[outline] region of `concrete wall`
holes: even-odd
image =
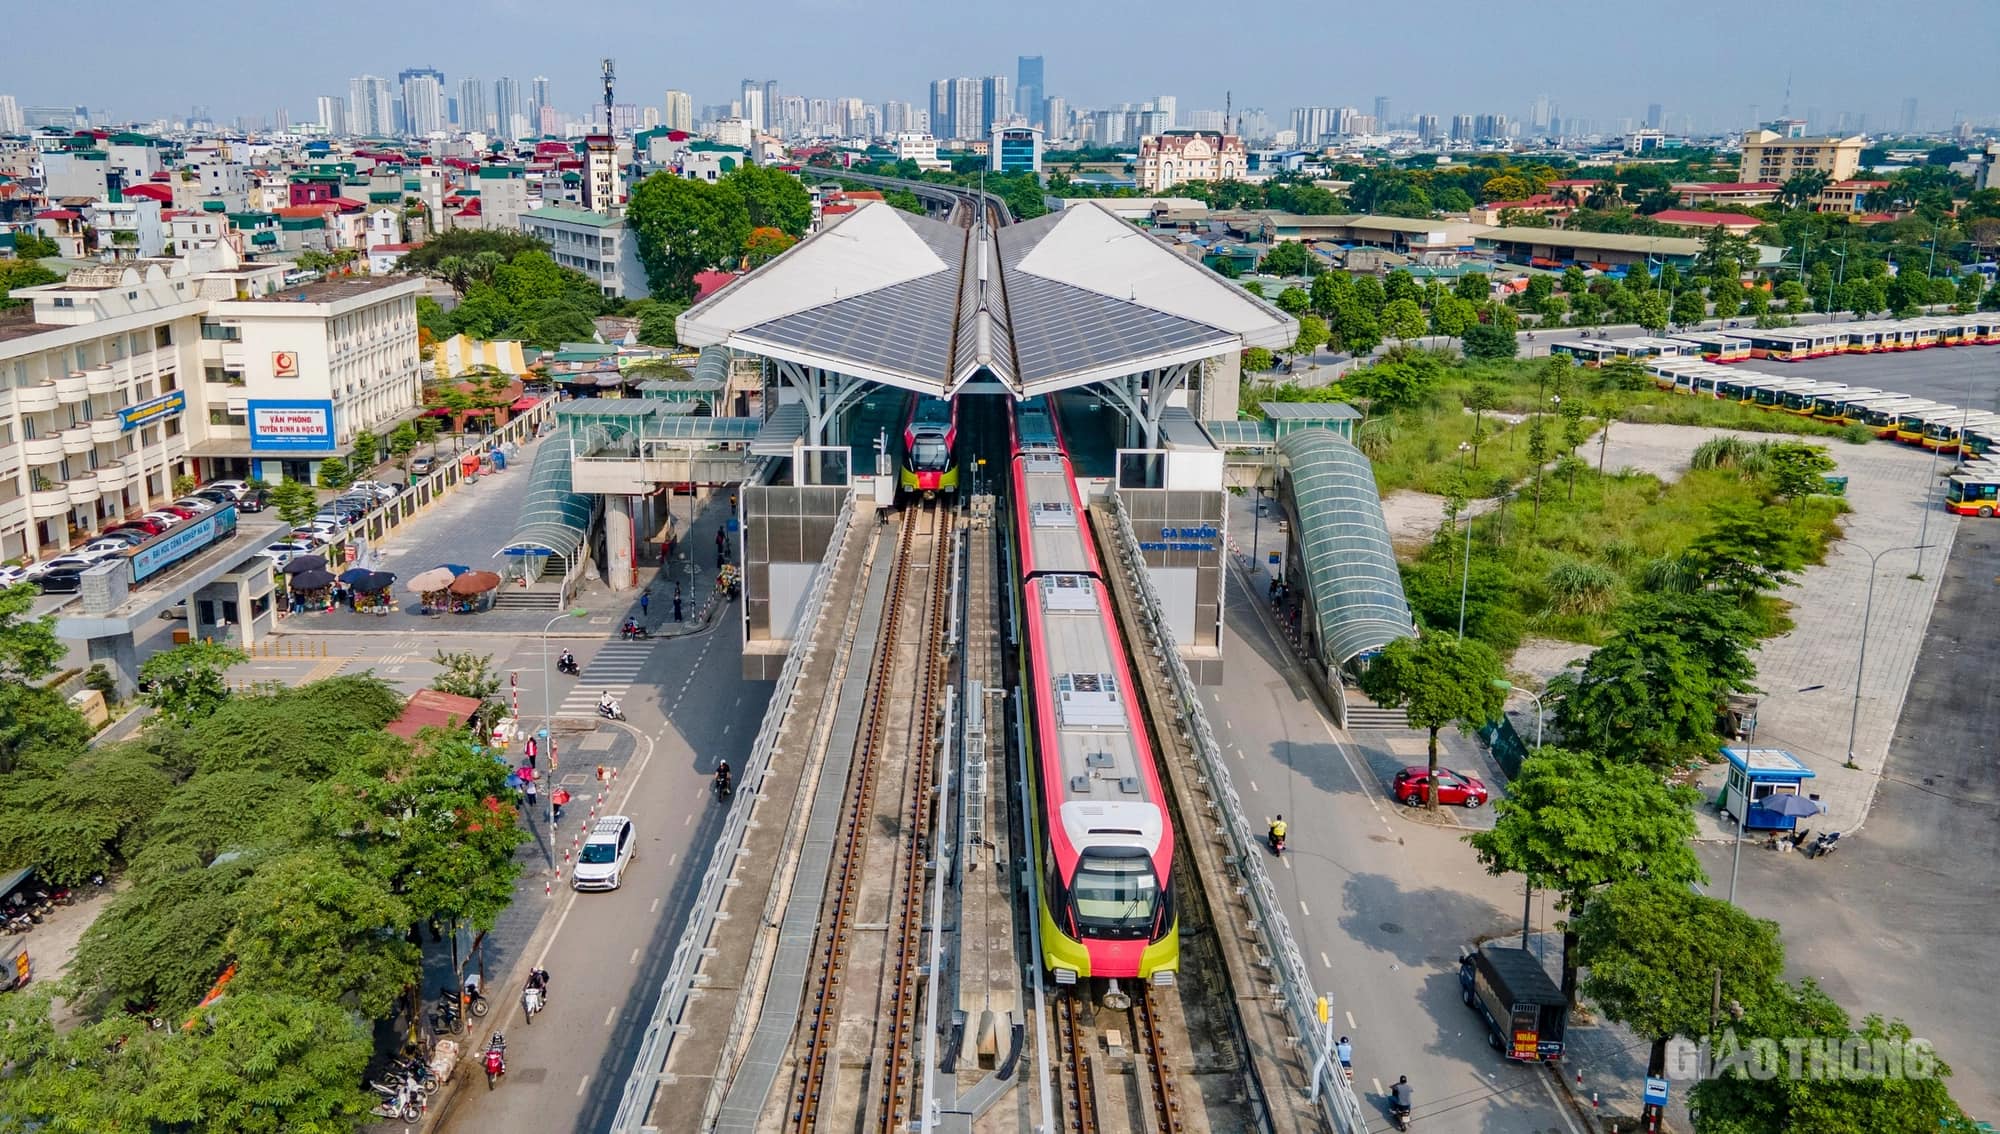
[[[1142,551],[1191,677],[1199,684],[1218,684],[1221,680],[1221,645],[1226,533],[1225,508],[1227,497],[1224,491],[1120,488],[1119,493],[1125,504]]]
[[[792,623],[804,598],[803,589],[827,551],[841,507],[852,490],[848,486],[746,485],[740,491],[743,526],[740,554],[743,569],[744,677],[755,680],[772,680],[783,663],[794,629]]]

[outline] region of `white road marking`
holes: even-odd
[[[1260,790],[1254,780],[1247,780],[1248,786],[1253,793],[1257,792]]]
[[[628,964],[636,965],[641,955],[641,949],[635,948],[632,953]]]
[[[1330,960],[1325,952],[1321,951],[1319,955],[1324,967],[1332,968]]]
[[[678,852],[670,855],[668,866],[670,867],[674,866],[678,859]],[[660,900],[656,899],[653,904],[656,912]]]
[[[1298,903],[1301,913],[1306,917],[1311,917],[1310,912],[1305,902],[1302,900]]]
[[[684,826],[691,825],[693,815],[691,811],[684,820]]]
[[[577,1097],[582,1097],[584,1093],[590,1078],[590,1074],[585,1074],[580,1082],[576,1092]]]
[[[1381,1082],[1378,1078],[1371,1077],[1371,1083],[1374,1089],[1374,1093],[1379,1096],[1384,1094]]]
[[[618,1007],[614,1005],[607,1014],[605,1022],[605,1026],[609,1027],[613,1025],[616,1019],[618,1012]]]
[[[659,908],[661,900],[656,897],[651,903],[649,907],[649,914],[656,913]],[[668,866],[673,866],[671,858]]]
[[[1281,859],[1285,867],[1289,871],[1293,870],[1290,859]]]
[[[723,731],[723,735],[727,735],[731,730],[734,724],[725,724]]]
[[[1570,1109],[1556,1093],[1551,1076],[1537,1075],[1536,1077],[1550,1101],[1554,1109],[1561,1118],[1565,1128],[1572,1134],[1584,1134],[1568,1113]]]
[[[1344,1014],[1350,1030],[1358,1030],[1351,1011],[1345,1011]]]

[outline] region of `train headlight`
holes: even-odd
[[[1057,985],[1076,985],[1079,976],[1075,970],[1064,968],[1057,968],[1052,971]]]

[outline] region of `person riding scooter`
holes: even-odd
[[[1281,813],[1270,822],[1268,832],[1269,843],[1274,854],[1282,854],[1286,842],[1287,825]]]
[[[607,690],[602,693],[598,706],[599,714],[604,717],[616,720],[623,720],[622,706]]]
[[[1399,1130],[1407,1130],[1413,1107],[1413,1090],[1406,1076],[1401,1076],[1391,1090],[1390,1113]]]
[[[564,649],[559,657],[557,664],[558,672],[573,676],[579,673],[579,665],[572,651]]]
[[[715,772],[715,784],[718,794],[729,795],[732,791],[731,769],[727,760],[720,760]]]

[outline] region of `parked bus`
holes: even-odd
[[[1809,415],[1818,420],[1834,423],[1841,421],[1841,408],[1844,404],[1872,397],[1884,396],[1882,391],[1868,387],[1850,387],[1823,391],[1814,396]]]
[[[1894,439],[1906,444],[1920,445],[1924,442],[1926,429],[1938,422],[1954,422],[1967,412],[1959,407],[1940,403],[1934,406],[1915,409],[1906,409],[1900,416]]]
[[[1957,515],[1992,518],[2000,508],[2000,472],[1954,474],[1947,480],[1945,506],[1947,510]]]
[[[1989,412],[1974,412],[1954,417],[1929,422],[1925,426],[1921,443],[1925,448],[1934,449],[1944,455],[1959,452],[1963,431],[1977,425],[1990,427],[2000,422],[2000,416]]]
[[[1779,407],[1790,413],[1802,416],[1810,416],[1813,412],[1818,397],[1823,394],[1844,392],[1849,388],[1845,383],[1829,382],[1816,382],[1800,387],[1795,387],[1781,392],[1778,401]]]
[[[1895,438],[1898,430],[1902,413],[1909,411],[1918,411],[1938,407],[1940,403],[1924,399],[1911,399],[1882,405],[1870,405],[1863,409],[1860,423],[1868,426],[1875,431],[1877,437],[1883,439]]]
[[[1751,344],[1749,338],[1719,333],[1690,333],[1673,337],[1688,344],[1702,360],[1713,363],[1728,363],[1751,358]]]

